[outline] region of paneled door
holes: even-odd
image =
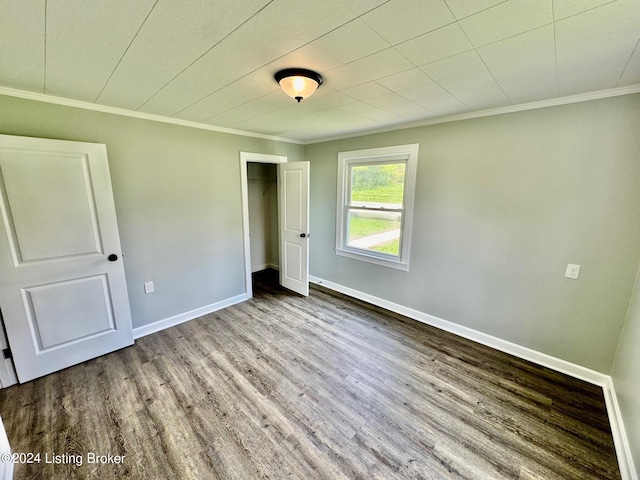
[[[284,163],[279,165],[278,178],[279,221],[280,241],[280,285],[307,297],[309,290],[309,280],[308,276],[309,264],[309,161]]]
[[[24,382],[133,344],[132,327],[117,223],[105,145],[0,135],[0,306],[19,382]]]

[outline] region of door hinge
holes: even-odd
[[[3,355],[5,359],[12,359],[12,353],[10,348],[6,348],[2,350]]]

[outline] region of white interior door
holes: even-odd
[[[24,382],[132,344],[133,340],[130,312],[105,145],[0,135],[0,272],[0,305],[19,381]]]
[[[292,162],[279,165],[278,182],[279,218],[280,242],[280,281],[281,285],[304,296],[308,296],[309,243],[309,162]]]

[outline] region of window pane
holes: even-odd
[[[347,246],[367,250],[399,256],[400,252],[401,212],[389,212],[365,211],[349,209],[348,214],[348,237]]]
[[[405,172],[406,163],[402,162],[400,163],[369,165],[357,165],[351,167],[351,191],[350,204],[363,205],[374,207],[379,206],[387,208],[401,208],[403,203]]]

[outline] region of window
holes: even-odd
[[[413,144],[338,153],[338,186],[336,240],[336,254],[408,271],[414,189],[419,144]]]

